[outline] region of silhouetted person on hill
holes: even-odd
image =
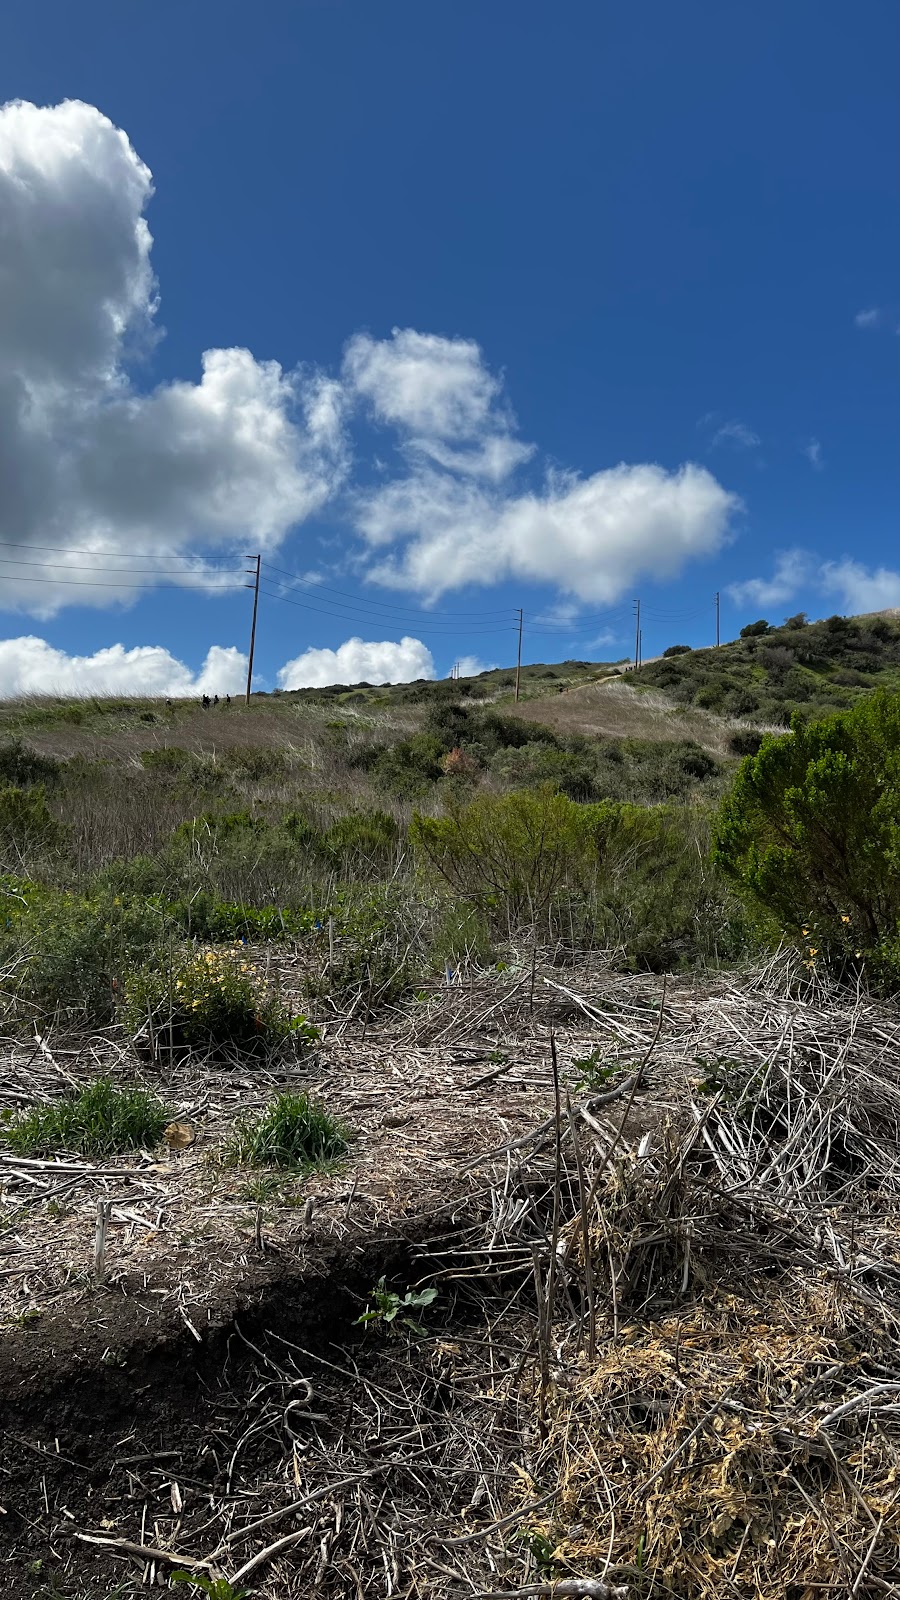
[[[204,692],[201,703],[204,708],[209,708],[210,704],[210,700],[208,695]]]

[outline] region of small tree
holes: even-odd
[[[764,619],[760,619],[747,625],[740,630],[740,636],[742,639],[758,637],[768,634],[770,630],[770,624]]]
[[[716,856],[724,871],[777,928],[805,947],[810,960],[837,963],[868,956],[883,972],[900,971],[900,696],[881,690],[850,710],[807,726],[795,715],[790,735],[766,738],[758,754],[745,760],[719,814]]]

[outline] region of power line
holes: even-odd
[[[483,619],[487,617],[513,617],[518,614],[511,608],[465,612],[455,612],[428,610],[397,605],[392,602],[373,600],[366,596],[352,594],[324,584],[309,582],[298,574],[290,573],[264,561],[262,566],[268,571],[277,573],[291,580],[292,586],[314,594],[323,593],[334,594],[351,601],[355,606],[367,606],[394,611],[406,616],[442,617],[448,620],[460,620],[468,618]]]
[[[390,625],[392,619],[374,617],[367,615],[354,617],[350,608],[340,611],[330,611],[267,589],[261,589],[261,594],[266,597],[335,620],[344,620],[371,625],[379,622],[386,626]],[[511,622],[484,629],[466,629],[467,634],[474,636],[485,635],[495,636],[499,633],[516,631],[517,623]],[[458,635],[460,631],[459,627],[419,627],[418,631],[425,634]]]
[[[65,554],[101,556],[105,558],[117,556],[120,552],[70,547],[47,546],[25,541],[0,540],[0,547],[7,548],[24,549]],[[189,552],[181,555],[176,552],[167,552],[162,559],[185,561],[224,561],[237,559],[237,557],[208,557],[201,554]],[[127,553],[129,559],[155,560],[159,559],[155,552],[131,551]]]
[[[114,574],[118,573],[127,574],[132,572],[149,576],[158,571],[162,574],[179,573],[186,577],[212,575],[219,573],[227,573],[229,569],[224,567],[188,568],[160,567],[156,569],[102,565],[83,565],[74,563],[34,562],[7,557],[0,555],[0,564],[4,565],[21,566],[55,572],[60,570],[69,571],[88,571]],[[58,581],[55,579],[49,579],[45,581]]]
[[[124,585],[114,582],[59,578],[45,579],[23,574],[1,574],[2,581],[7,582],[17,581],[33,584],[123,588],[130,592],[135,590],[172,589],[183,590],[189,586],[182,583],[163,582],[155,583],[128,583]],[[236,592],[243,584],[214,585],[207,583],[206,588],[218,588],[218,592]]]

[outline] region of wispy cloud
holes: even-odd
[[[803,584],[810,580],[814,563],[809,553],[800,549],[794,549],[782,553],[776,558],[775,569],[770,578],[753,578],[729,586],[728,593],[736,603],[742,605],[751,603],[763,607],[780,606],[791,600]]]
[[[746,449],[757,449],[761,443],[761,438],[749,425],[737,418],[723,420],[721,413],[711,410],[699,418],[697,424],[698,428],[710,434],[710,449],[725,444],[730,444]]]
[[[712,438],[712,446],[715,447],[722,443],[729,442],[748,449],[756,449],[761,443],[760,436],[747,425],[739,420],[735,419],[727,422],[718,428]]]
[[[881,324],[883,316],[882,310],[877,307],[871,307],[858,311],[854,318],[855,325],[861,329],[875,329]]]
[[[824,467],[824,462],[822,454],[822,447],[820,441],[813,437],[806,445],[802,447],[802,452],[807,458],[815,470],[822,470]]]

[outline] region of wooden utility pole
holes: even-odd
[[[715,595],[716,627],[716,647],[720,647],[720,595],[718,590]]]
[[[261,555],[257,554],[255,558],[251,556],[245,558],[251,561],[255,561],[255,567],[248,575],[254,578],[253,583],[245,585],[254,589],[254,595],[249,653],[246,692],[246,705],[250,704],[252,678],[254,659],[260,579]]]
[[[641,603],[639,597],[634,603],[636,619],[634,667],[636,671],[640,663],[641,634],[640,621],[640,611]]]
[[[515,702],[518,702],[520,697],[520,681],[523,633],[523,609],[519,607],[518,614],[518,644],[517,659],[515,681],[515,692],[514,696]]]

